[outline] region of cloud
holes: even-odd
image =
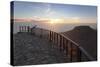
[[[97,19],[95,18],[81,18],[77,17],[63,18],[56,18],[58,19],[50,18],[43,18],[35,16],[31,18],[18,18],[14,19],[14,22],[31,22],[35,23],[33,22],[44,23],[67,23],[65,24],[74,23],[96,23],[97,21]]]
[[[51,5],[49,4],[47,4],[45,9],[45,13],[47,13],[51,12]]]
[[[55,15],[57,13],[53,10],[52,9],[50,4],[47,4],[46,7],[45,11],[44,9],[45,15],[46,17],[50,17]]]
[[[29,22],[33,20],[31,19],[21,18],[17,18],[13,20],[15,21],[13,22]]]
[[[49,22],[51,20],[44,18],[34,17],[32,18],[18,18],[14,19],[14,22]]]
[[[97,23],[97,18],[81,18],[81,23]]]

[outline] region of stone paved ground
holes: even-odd
[[[51,45],[56,45],[52,43],[51,44],[48,40],[41,38],[40,38],[36,36],[25,33],[22,33],[14,35],[14,41],[13,39],[14,44],[13,44],[14,46],[13,50],[14,48],[14,65],[29,65],[40,64],[44,64],[59,63],[63,63],[68,62],[68,58],[66,57],[65,53],[64,53],[60,51],[56,48],[52,48]]]

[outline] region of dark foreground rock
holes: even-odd
[[[20,65],[27,65],[42,64],[46,64],[57,63],[61,63],[68,62],[68,57],[67,59],[66,54],[60,51],[56,48],[55,49],[51,47],[53,46],[50,45],[56,45],[52,43],[51,43],[46,39],[41,38],[36,36],[25,33],[18,33],[20,34],[15,34],[14,37],[14,41],[13,39],[14,44],[12,45],[14,45],[13,50],[14,48],[14,65],[17,65],[15,66]]]

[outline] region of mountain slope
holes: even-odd
[[[97,31],[93,29],[88,26],[78,26],[76,27],[72,30],[62,33],[63,34],[77,43],[85,49],[96,61],[97,55]]]

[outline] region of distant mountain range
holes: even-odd
[[[97,55],[97,30],[95,30],[88,26],[78,26],[76,27],[72,30],[65,32],[61,33],[63,34],[77,43],[83,47],[92,57],[96,59]]]

